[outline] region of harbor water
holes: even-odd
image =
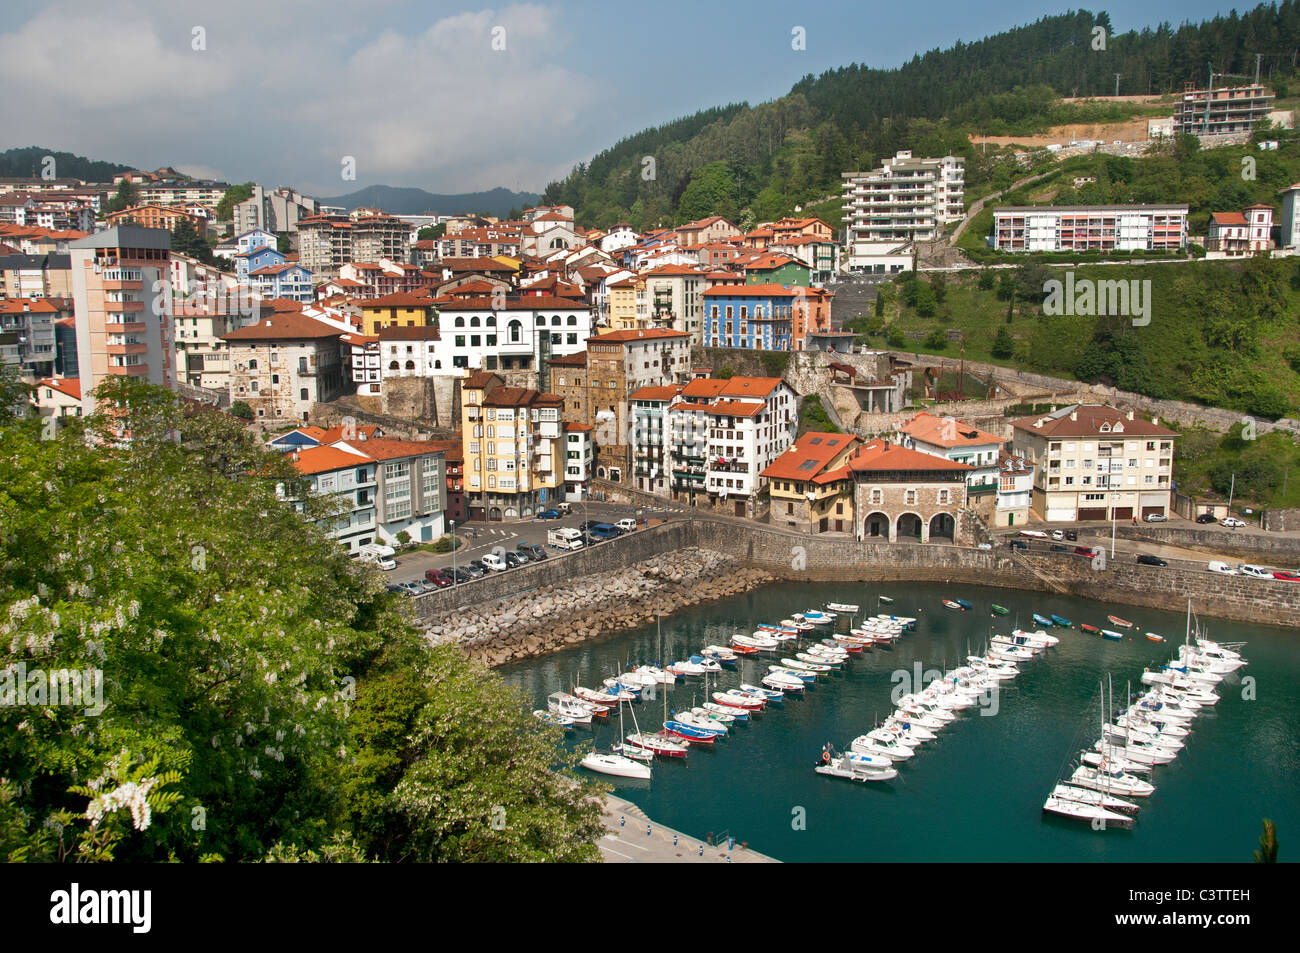
[[[1100,738],[1098,683],[1109,677],[1117,709],[1147,667],[1156,668],[1175,656],[1185,630],[1185,613],[1100,604],[1067,596],[936,584],[777,584],[662,619],[662,655],[655,623],[499,670],[507,683],[523,691],[530,708],[544,708],[550,692],[593,686],[629,665],[680,660],[710,644],[729,644],[729,636],[834,602],[860,604],[862,616],[883,612],[918,618],[917,627],[888,648],[878,646],[852,660],[843,673],[818,678],[802,698],[789,696],[706,750],[692,747],[686,759],[656,759],[650,782],[599,777],[657,821],[699,838],[728,835],[782,861],[1061,861],[1250,862],[1266,817],[1275,822],[1284,862],[1300,831],[1300,636],[1294,629],[1203,619],[1209,637],[1221,642],[1245,641],[1247,665],[1218,685],[1219,703],[1198,716],[1180,756],[1149,775],[1157,791],[1143,800],[1134,830],[1092,831],[1087,825],[1043,815],[1042,803],[1072,759]],[[909,689],[919,672],[925,682],[982,650],[991,632],[1007,634],[1017,626],[1033,631],[1032,613],[1069,618],[1075,627],[1053,630],[1061,644],[1026,662],[986,708],[971,707],[901,765],[894,781],[859,783],[815,774],[813,768],[828,741],[841,751],[892,711],[891,694]],[[665,693],[670,711],[705,702],[703,679],[693,676],[625,708],[624,730],[656,731],[663,723]],[[567,731],[566,744],[578,750],[604,749],[618,740],[618,714],[611,712],[607,724]],[[759,681],[773,657],[748,656],[716,680],[722,689]],[[1080,631],[1080,622],[1111,629],[1110,613],[1134,623],[1117,643]],[[948,611],[940,600],[962,598],[974,604],[967,612]],[[994,602],[1011,609],[1006,617],[991,614]],[[1164,645],[1145,638],[1149,630],[1166,637]]]

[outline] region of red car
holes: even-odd
[[[425,578],[430,582],[441,588],[451,587],[453,581],[445,570],[433,569],[426,571]]]
[[[1300,582],[1300,574],[1288,571],[1277,570],[1273,572],[1273,577],[1282,580]]]

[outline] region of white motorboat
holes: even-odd
[[[1124,745],[1130,743],[1145,745],[1168,752],[1175,755],[1184,748],[1184,742],[1176,738],[1164,736],[1157,733],[1137,728],[1107,724],[1103,729],[1105,738],[1117,745]]]
[[[905,704],[900,701],[897,711],[900,717],[905,719],[914,726],[918,726],[932,733],[943,729],[947,722],[934,717],[918,706]]]
[[[831,666],[827,664],[821,664],[813,662],[807,662],[794,658],[782,658],[780,661],[782,666],[795,671],[808,672],[821,675],[828,674],[831,670]]]
[[[689,747],[687,743],[679,741],[662,732],[656,733],[636,732],[627,736],[625,740],[624,750],[619,752],[628,757],[636,757],[625,749],[632,748],[655,755],[666,757],[685,757]]]
[[[1053,796],[1049,796],[1044,803],[1043,812],[1088,823],[1095,831],[1110,828],[1131,829],[1134,824],[1134,818],[1099,806]]]
[[[583,701],[607,711],[619,703],[619,699],[615,694],[604,688],[597,690],[579,686],[574,688],[574,695]]]
[[[1190,730],[1182,725],[1166,721],[1160,721],[1157,717],[1149,716],[1138,711],[1132,710],[1121,714],[1114,722],[1119,727],[1126,728],[1133,727],[1147,732],[1174,739],[1184,739],[1190,735]]]
[[[1070,784],[1132,797],[1150,797],[1155,789],[1151,783],[1112,767],[1103,767],[1080,765],[1071,776]]]
[[[651,674],[638,669],[625,672],[617,676],[617,680],[630,690],[643,689],[658,684],[657,678]]]
[[[1124,759],[1131,763],[1151,766],[1167,764],[1174,760],[1176,753],[1131,739],[1125,744],[1117,744],[1101,739],[1094,744],[1094,750],[1102,754]]]
[[[603,684],[617,697],[618,701],[630,701],[635,700],[640,697],[640,685],[631,685],[615,677],[604,679]]]
[[[774,690],[769,688],[761,687],[746,683],[742,683],[737,690],[743,693],[751,695],[772,702],[779,702],[783,700],[783,692],[778,689]]]
[[[723,726],[729,727],[736,723],[737,719],[734,715],[721,712],[714,712],[702,706],[698,706],[687,710],[692,714],[698,717],[710,719]]]
[[[916,753],[911,749],[894,738],[885,742],[865,734],[854,739],[850,746],[851,750],[858,753],[878,756],[888,758],[892,761],[898,761],[910,759]]]
[[[820,762],[815,765],[815,772],[822,775],[842,778],[848,780],[862,782],[890,780],[897,777],[897,770],[891,767],[883,769],[865,770],[859,770],[850,757],[845,756],[832,759],[828,762]]]
[[[804,682],[802,678],[791,674],[786,674],[780,671],[769,671],[761,680],[765,686],[780,691],[802,691],[804,687]]]
[[[968,656],[967,660],[976,672],[1001,680],[1007,680],[1014,679],[1021,672],[1015,663],[1001,661],[983,656]]]
[[[763,700],[734,691],[714,692],[712,696],[714,702],[735,707],[740,707],[752,713],[763,710],[767,702]]]
[[[684,676],[701,676],[711,669],[706,669],[703,665],[687,660],[674,662],[668,668],[676,674]]]
[[[750,717],[750,711],[737,705],[730,705],[723,703],[708,701],[699,706],[712,714],[731,718],[735,721],[748,721]]]
[[[1098,768],[1104,764],[1115,770],[1131,774],[1150,774],[1153,765],[1132,761],[1123,757],[1115,746],[1105,745],[1105,754],[1094,751],[1083,751],[1080,755],[1081,764],[1091,767]],[[1102,745],[1102,741],[1097,744]]]
[[[732,639],[734,645],[743,647],[758,651],[770,652],[775,650],[781,643],[775,638],[763,633],[756,632],[751,635],[735,634]]]
[[[1126,814],[1135,814],[1139,809],[1139,805],[1101,790],[1085,787],[1078,787],[1070,784],[1058,783],[1051,793],[1052,797],[1067,800],[1073,800],[1102,807],[1108,810]]]
[[[706,717],[697,716],[691,711],[673,712],[673,720],[687,726],[723,735],[727,734],[729,730],[727,726]]]
[[[1011,632],[1012,637],[1030,637],[1034,640],[1045,644],[1050,647],[1059,644],[1060,638],[1050,633],[1045,629],[1041,629],[1030,631],[1020,629],[1016,629]]]
[[[842,613],[857,614],[861,606],[852,604],[834,603],[826,603],[826,609],[838,613]]]
[[[574,719],[568,716],[542,709],[532,711],[533,716],[544,723],[567,729],[572,727],[575,723]]]
[[[885,726],[881,726],[873,729],[866,733],[865,737],[877,742],[887,745],[896,743],[915,753],[916,748],[920,746],[920,740],[910,739],[900,730]]]
[[[737,662],[739,656],[735,652],[728,648],[716,645],[710,645],[702,649],[700,654],[707,658],[711,658],[724,665]]]
[[[671,671],[656,666],[645,665],[637,667],[636,672],[641,675],[643,684],[654,684],[671,686],[676,684],[677,676]]]
[[[608,775],[633,779],[650,780],[652,776],[651,765],[638,762],[620,754],[594,751],[583,757],[580,763],[582,767],[592,771]]]
[[[953,721],[957,717],[952,711],[937,705],[932,698],[921,694],[910,694],[899,697],[898,708],[909,712],[915,711],[920,715],[936,720],[943,724]]]
[[[593,717],[593,711],[591,707],[564,693],[557,692],[548,697],[547,703],[549,712],[567,719],[573,724],[590,725]]]
[[[934,740],[937,736],[932,729],[921,724],[906,713],[899,711],[895,711],[883,722],[883,727],[898,732],[901,739],[910,746],[915,748],[919,743]]]
[[[815,667],[831,670],[837,670],[843,667],[847,662],[847,658],[830,657],[807,651],[795,652],[795,659]]]
[[[791,629],[801,632],[810,632],[816,628],[812,623],[803,621],[802,619],[782,619],[779,624],[782,628]]]

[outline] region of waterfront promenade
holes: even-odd
[[[598,843],[604,862],[613,863],[780,863],[774,859],[735,844],[729,851],[726,842],[711,847],[701,841],[649,820],[643,811],[630,802],[609,794],[605,800],[603,819],[608,832]]]

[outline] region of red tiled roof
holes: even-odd
[[[682,386],[644,386],[628,396],[628,400],[670,401],[682,392]]]
[[[369,462],[370,458],[360,453],[331,446],[318,446],[301,450],[296,453],[294,463],[297,469],[305,475],[312,475],[355,466]]]
[[[787,288],[778,284],[754,284],[752,285],[740,285],[724,287],[711,287],[703,292],[704,296],[718,296],[733,297],[737,296],[782,297],[796,297],[801,290],[806,296],[816,289],[800,288]]]
[[[356,304],[363,308],[427,308],[432,307],[433,301],[429,296],[408,292],[396,292],[376,298],[358,300]]]
[[[808,481],[821,474],[834,458],[852,447],[859,439],[852,435],[809,432],[803,435],[759,475],[770,478]]]
[[[1000,446],[1005,442],[1002,438],[951,418],[940,418],[928,413],[920,413],[902,425],[898,430],[926,443],[949,448],[980,445],[992,443]],[[945,433],[950,433],[951,437],[945,437]]]
[[[266,340],[307,339],[316,339],[338,337],[345,332],[299,313],[280,312],[263,319],[254,324],[228,333],[222,336],[223,340],[236,342]],[[301,307],[300,303],[294,302],[295,307]]]
[[[424,325],[426,326],[404,327],[400,326],[381,328],[378,333],[378,340],[382,341],[397,340],[413,341],[418,340],[436,341],[441,339],[439,329],[436,325]]]
[[[975,469],[967,464],[955,462],[939,456],[905,448],[895,442],[877,439],[860,446],[849,462],[849,466],[856,472],[891,471],[967,471]]]
[[[1215,212],[1211,214],[1215,224],[1222,225],[1234,225],[1245,226],[1249,224],[1243,214],[1238,212]]]
[[[36,387],[49,387],[77,400],[81,399],[80,378],[58,378],[56,379],[44,379],[37,381]]]
[[[660,328],[651,328],[649,329],[614,331],[588,337],[588,344],[595,343],[601,344],[643,340],[649,340],[671,338],[685,338],[690,337],[689,332]]]
[[[1057,411],[1055,415],[1043,415],[1020,418],[1011,422],[1013,428],[1030,433],[1051,437],[1070,437],[1097,436],[1103,433],[1099,428],[1104,424],[1112,425],[1107,433],[1122,433],[1126,435],[1143,436],[1176,437],[1175,432],[1136,415],[1130,421],[1127,414],[1115,408],[1101,405],[1073,405]],[[1116,431],[1113,426],[1118,423],[1122,425],[1122,431]],[[1077,414],[1077,420],[1072,420],[1070,416],[1071,411]],[[1039,421],[1043,421],[1042,426],[1035,426]]]

